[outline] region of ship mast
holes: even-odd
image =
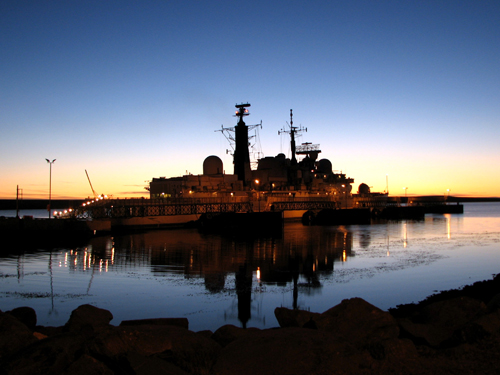
[[[283,129],[280,131],[278,131],[278,134],[285,133],[290,133],[291,143],[290,141],[292,156],[291,161],[291,165],[296,165],[297,163],[296,154],[296,150],[295,135],[299,132],[303,132],[303,131],[307,132],[307,128],[293,126],[293,111],[294,110],[290,109],[290,121],[289,126],[290,130],[287,130]]]
[[[250,159],[248,147],[248,128],[243,120],[243,116],[248,116],[250,111],[246,108],[252,106],[248,103],[244,104],[234,105],[237,109],[235,116],[239,118],[238,122],[235,128],[235,140],[234,163],[234,174],[238,176],[238,180],[245,182],[251,180],[250,169]]]
[[[225,128],[223,125],[220,130],[215,130],[221,132],[229,142],[232,149],[234,150],[231,154],[233,155],[234,173],[238,177],[238,181],[242,181],[244,186],[248,185],[248,182],[252,180],[250,154],[249,147],[251,146],[249,140],[256,136],[249,136],[249,131],[262,126],[262,120],[260,124],[252,125],[246,125],[242,118],[250,114],[247,108],[251,106],[248,102],[245,104],[236,104],[235,106],[237,109],[234,116],[239,118],[236,126]],[[228,149],[225,153],[230,153]]]

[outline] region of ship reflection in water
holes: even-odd
[[[293,287],[293,298],[291,307],[298,308],[298,293],[312,294],[322,286],[319,277],[320,273],[323,277],[333,274],[335,262],[344,262],[353,255],[352,248],[352,233],[341,227],[318,236],[314,231],[297,231],[286,240],[281,237],[227,237],[200,233],[194,230],[156,231],[113,237],[94,238],[89,247],[94,258],[91,262],[101,270],[104,263],[108,271],[114,267],[124,269],[150,265],[152,275],[161,277],[173,274],[182,274],[185,279],[199,278],[203,279],[206,292],[213,294],[222,293],[234,293],[237,298],[237,317],[242,326],[246,327],[247,323],[252,317],[252,293],[262,293],[262,286]],[[82,269],[91,267],[90,258],[86,258],[89,264]],[[263,320],[262,316],[254,316],[258,320]],[[299,230],[303,227],[299,224],[295,224]]]
[[[360,297],[383,309],[420,300],[436,291],[459,287],[498,273],[498,244],[500,240],[500,205],[495,204],[492,211],[466,211],[465,215],[427,215],[424,221],[391,222],[369,225],[335,226],[304,226],[300,223],[287,222],[279,236],[255,237],[235,237],[201,233],[194,229],[164,230],[93,238],[85,247],[52,249],[20,253],[13,248],[12,255],[3,254],[0,260],[0,307],[3,312],[21,306],[31,306],[36,310],[39,325],[61,326],[68,320],[72,310],[83,304],[91,304],[111,311],[114,317],[112,324],[117,325],[123,320],[164,317],[187,317],[192,330],[216,329],[225,324],[250,327],[267,328],[278,326],[273,312],[276,307],[299,308],[321,313],[347,298]]]

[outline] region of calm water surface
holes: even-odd
[[[347,298],[360,297],[383,309],[410,302],[416,302],[433,293],[487,279],[500,272],[500,203],[466,203],[464,215],[427,215],[424,221],[349,226],[305,227],[298,223],[286,223],[281,236],[248,239],[202,234],[193,229],[155,231],[125,235],[94,238],[84,247],[32,251],[0,257],[0,310],[4,311],[21,306],[31,306],[36,310],[39,325],[61,326],[67,321],[72,310],[82,304],[91,304],[111,311],[114,317],[112,324],[117,325],[123,320],[162,317],[187,317],[192,330],[215,329],[225,324],[264,328],[277,326],[274,309],[280,306],[322,312]]]

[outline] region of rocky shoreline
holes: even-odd
[[[73,311],[67,323],[61,327],[36,326],[36,312],[28,307],[22,307],[6,312],[0,312],[0,374],[170,374],[174,375],[197,374],[410,374],[458,374],[469,373],[500,374],[500,275],[496,275],[493,279],[431,296],[417,304],[400,305],[388,311],[384,311],[359,298],[348,299],[322,313],[276,308],[275,314],[280,326],[272,329],[242,328],[227,324],[214,332],[208,331],[194,332],[189,330],[189,321],[184,318],[171,318],[124,321],[117,327],[109,324],[113,317],[111,312],[89,305],[82,305]]]

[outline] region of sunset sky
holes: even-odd
[[[211,154],[223,158],[225,173],[233,173],[232,156],[225,154],[230,145],[218,129],[235,125],[234,104],[247,102],[251,104],[247,125],[262,123],[256,145],[265,157],[289,152],[288,139],[277,134],[288,122],[290,109],[294,110],[294,124],[308,129],[297,141],[319,143],[324,157],[354,180],[354,191],[361,182],[372,186],[372,191],[384,191],[388,179],[390,195],[411,195],[444,194],[449,189],[451,195],[500,196],[500,1],[222,1],[90,1],[38,1],[8,0],[0,2],[0,198],[15,198],[17,185],[22,190],[24,199],[48,197],[49,185],[49,166],[45,159],[57,159],[52,167],[52,199],[84,198],[92,194],[85,172],[89,173],[95,192],[121,197],[149,196],[144,187],[154,177],[202,173],[202,161]]]

